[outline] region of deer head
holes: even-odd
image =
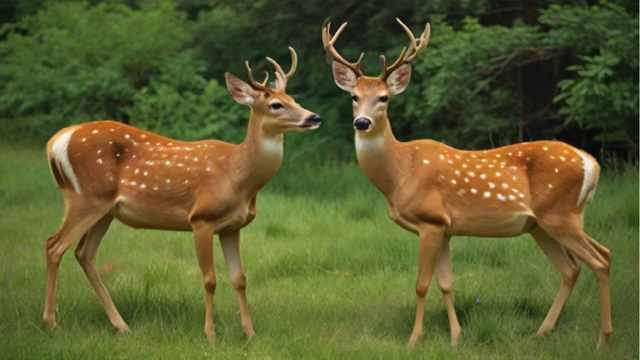
[[[278,134],[286,132],[298,132],[316,129],[320,126],[321,118],[316,114],[304,108],[286,93],[287,82],[294,75],[297,68],[297,54],[293,48],[289,47],[291,58],[291,68],[285,73],[281,66],[273,59],[267,56],[266,60],[274,66],[276,79],[273,87],[268,86],[269,73],[265,71],[265,79],[261,82],[255,81],[249,62],[245,60],[245,65],[249,79],[248,83],[229,73],[225,73],[226,86],[234,100],[240,104],[249,106],[256,118],[260,119],[263,131],[273,134]]]
[[[362,70],[362,61],[364,53],[360,55],[357,61],[353,62],[348,61],[338,53],[334,46],[338,38],[348,23],[343,23],[338,29],[335,34],[331,36],[330,23],[323,26],[322,33],[323,44],[328,56],[332,58],[332,67],[335,84],[341,89],[350,93],[353,101],[354,128],[363,134],[376,134],[382,132],[387,124],[387,108],[389,100],[392,96],[400,94],[405,90],[409,83],[411,75],[411,67],[410,62],[415,59],[418,53],[427,46],[430,36],[430,24],[426,24],[424,32],[416,39],[410,29],[400,20],[396,18],[410,39],[408,47],[404,47],[396,60],[388,66],[385,55],[379,55],[382,67],[382,73],[377,76],[365,76]]]

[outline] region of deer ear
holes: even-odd
[[[333,61],[332,65],[332,69],[335,83],[339,88],[350,93],[355,86],[357,81],[357,76],[355,72],[348,67],[338,62]]]
[[[245,105],[252,105],[257,97],[259,93],[255,90],[248,84],[234,75],[230,73],[225,73],[225,79],[227,88],[229,92],[235,101],[240,104]]]
[[[386,82],[390,92],[394,95],[398,95],[405,91],[410,81],[412,69],[410,64],[405,64],[400,66],[387,77]]]

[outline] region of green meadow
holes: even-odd
[[[529,236],[501,239],[458,237],[452,240],[456,306],[463,330],[460,346],[451,348],[446,313],[436,282],[429,290],[424,339],[414,349],[406,346],[414,315],[417,237],[397,227],[387,216],[385,201],[354,164],[324,166],[308,164],[302,157],[292,157],[258,197],[258,217],[242,233],[242,252],[248,280],[248,296],[257,335],[247,343],[240,326],[237,304],[217,241],[215,251],[218,285],[215,298],[216,344],[210,345],[203,334],[204,308],[201,278],[190,233],[136,230],[114,222],[100,248],[97,264],[114,300],[132,332],[121,336],[113,331],[96,296],[70,250],[61,264],[58,297],[58,329],[51,331],[43,330],[41,319],[45,280],[44,242],[61,223],[62,202],[49,173],[42,148],[0,146],[0,359],[154,358],[165,359],[288,358],[324,358],[533,359],[638,359],[638,274],[638,166],[605,167],[597,193],[586,213],[586,231],[613,251],[612,286],[614,336],[610,348],[595,350],[600,320],[596,279],[585,266],[555,330],[546,339],[532,336],[543,319],[560,284],[560,277]]]

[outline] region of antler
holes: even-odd
[[[259,90],[264,90],[268,89],[267,84],[269,77],[269,75],[267,71],[265,71],[265,79],[261,82],[256,81],[253,76],[251,66],[250,68],[249,61],[245,61],[245,66],[250,83],[250,84],[254,89]]]
[[[275,74],[277,79],[276,84],[276,90],[281,91],[285,91],[287,84],[288,80],[294,75],[297,68],[298,59],[295,51],[292,47],[288,47],[290,53],[291,59],[291,66],[288,72],[286,74],[281,66],[273,59],[270,57],[266,57],[266,60],[270,62],[274,66],[275,70]]]
[[[266,57],[266,60],[270,62],[274,67],[277,80],[274,90],[281,91],[285,91],[288,80],[294,75],[297,69],[298,59],[295,51],[292,47],[288,47],[291,57],[291,66],[288,72],[286,74],[281,66],[276,61],[270,57]],[[251,68],[248,61],[245,61],[245,66],[250,83],[251,86],[255,89],[265,91],[271,89],[267,86],[269,75],[267,71],[265,71],[265,79],[261,82],[256,81],[253,76]]]
[[[408,48],[404,47],[396,60],[391,65],[387,66],[385,55],[380,55],[380,60],[382,65],[383,71],[380,77],[384,79],[402,65],[411,62],[415,58],[417,54],[427,46],[429,42],[431,30],[429,22],[425,25],[425,29],[417,40],[414,35],[408,27],[398,18],[395,19],[402,27],[410,40]]]
[[[334,46],[337,39],[344,30],[348,22],[344,22],[332,37],[330,30],[331,23],[327,22],[325,26],[323,26],[322,33],[322,39],[325,50],[328,55],[332,57],[334,61],[338,62],[348,67],[352,70],[359,76],[364,75],[361,68],[361,63],[364,56],[364,52],[360,54],[359,59],[355,62],[350,62],[343,58],[337,51]]]

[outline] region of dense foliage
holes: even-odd
[[[367,72],[375,73],[378,52],[393,57],[407,40],[393,19],[396,15],[406,20],[416,32],[428,19],[433,24],[432,40],[425,54],[415,62],[412,82],[407,93],[391,101],[393,125],[399,138],[430,137],[460,146],[476,148],[540,138],[559,138],[596,152],[612,152],[625,157],[635,157],[638,149],[638,11],[636,2],[605,2],[598,4],[550,1],[536,7],[529,2],[516,2],[517,6],[503,7],[491,1],[439,1],[422,4],[401,1],[381,7],[378,3],[349,0],[308,1],[303,4],[292,0],[236,1],[69,1],[5,1],[0,38],[0,124],[8,136],[41,141],[64,125],[89,119],[114,118],[180,138],[215,137],[237,142],[241,138],[249,111],[233,102],[224,89],[223,73],[228,70],[244,77],[243,59],[250,59],[258,72],[267,69],[264,55],[286,59],[286,45],[295,46],[300,55],[300,71],[289,88],[301,103],[321,114],[325,120],[322,130],[310,137],[293,141],[310,141],[309,151],[323,154],[322,158],[348,158],[352,133],[348,96],[335,87],[320,42],[320,25],[327,16],[337,22],[349,20],[349,28],[337,45],[343,53],[353,56],[365,49]]]

